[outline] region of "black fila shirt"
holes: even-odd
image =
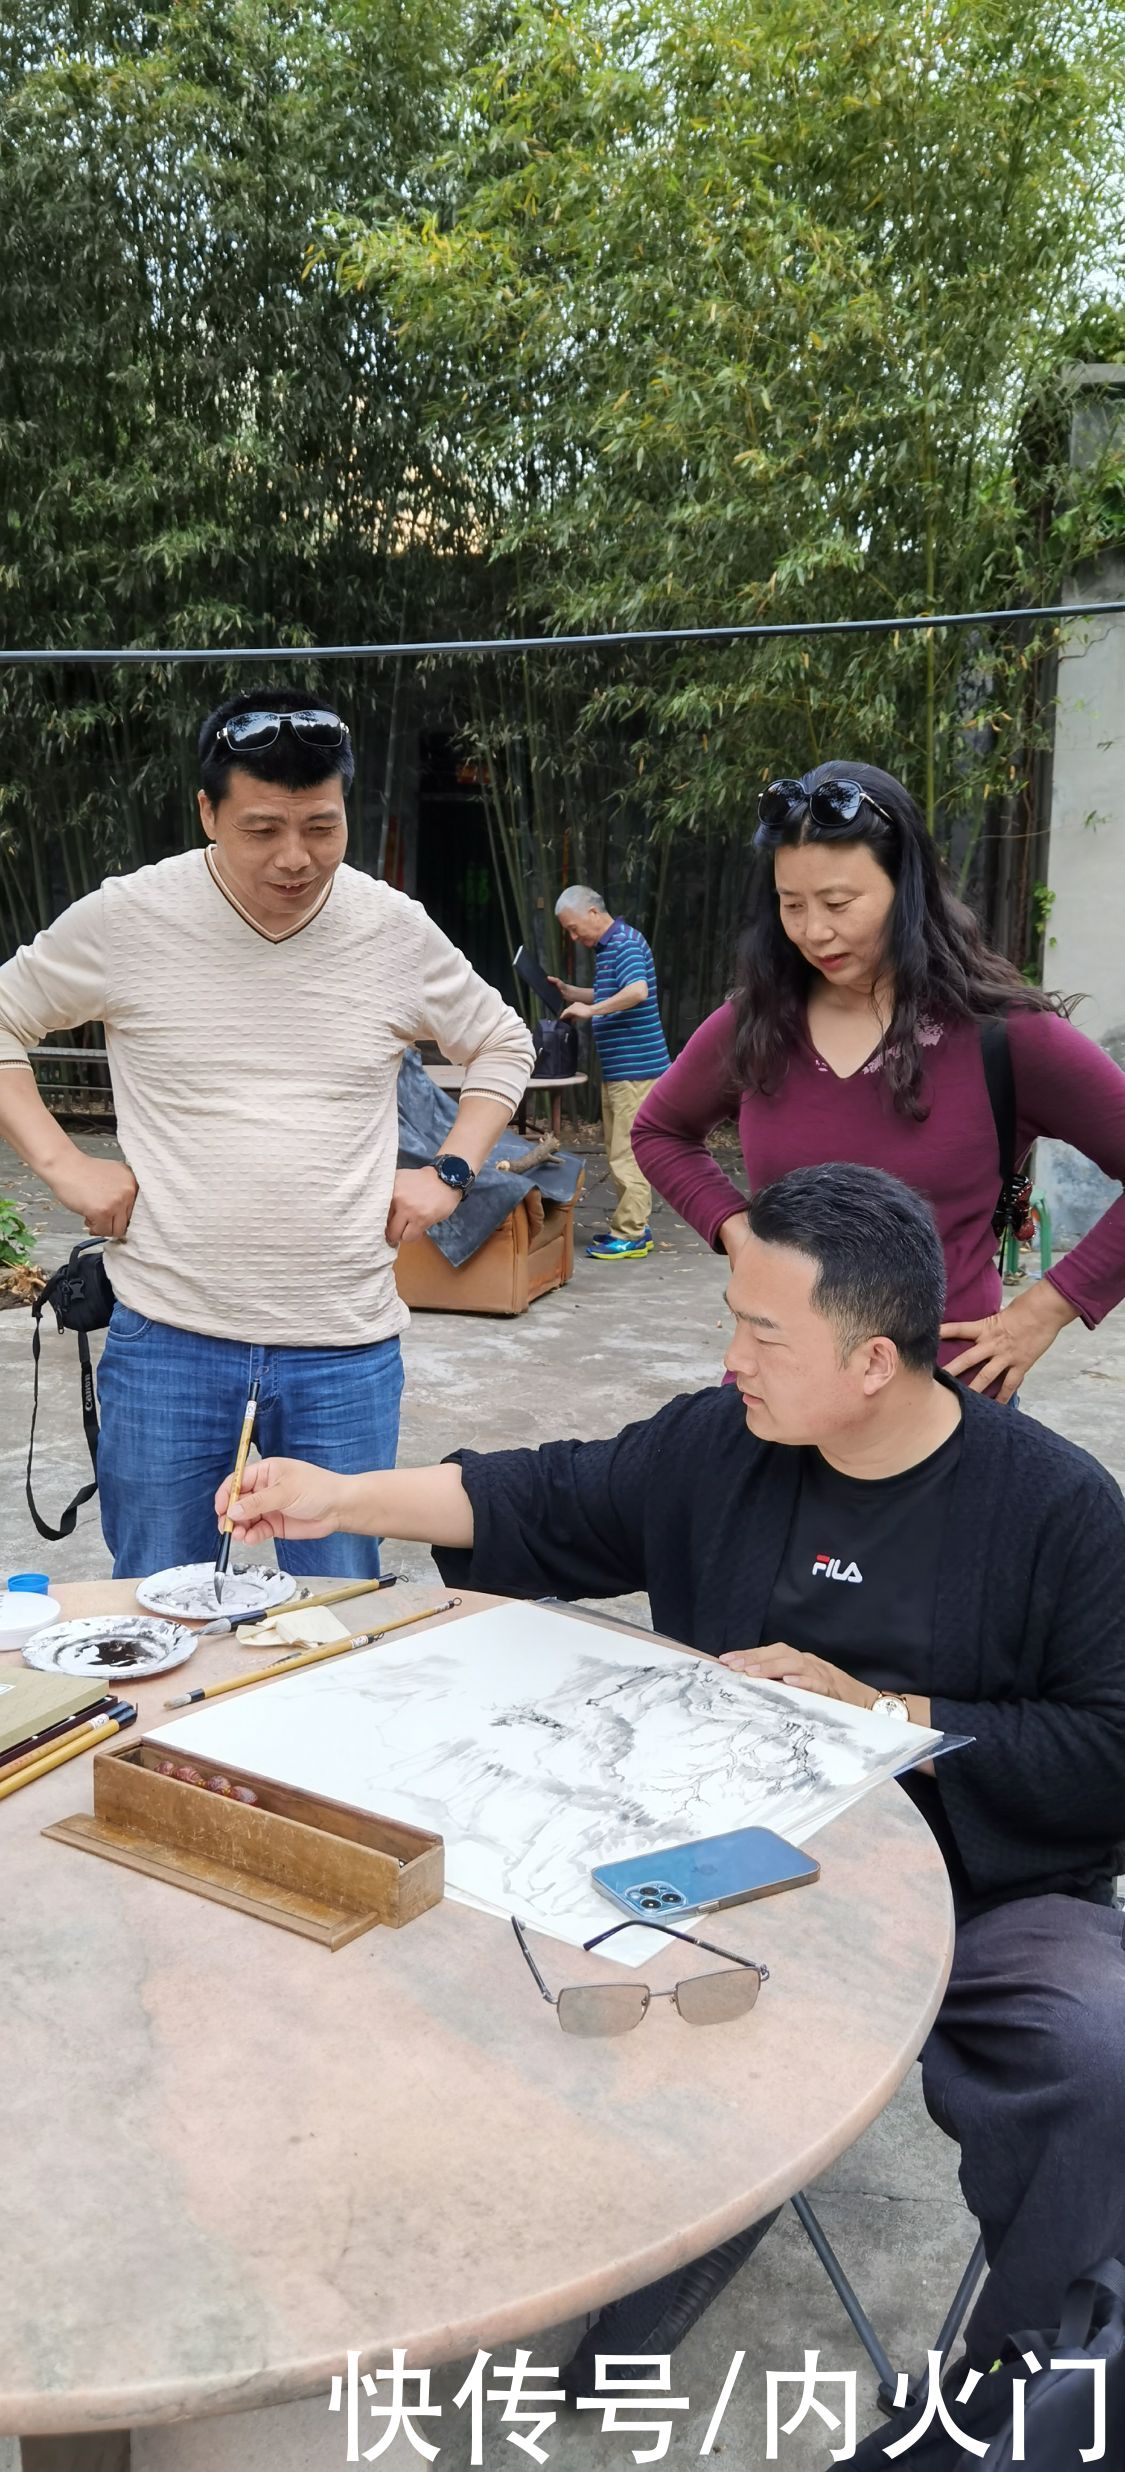
[[[967,1391],[960,1394],[962,1446],[940,1538],[923,1535],[942,1513],[939,1455],[890,1484],[829,1481],[824,1510],[832,1525],[805,1538],[806,1568],[773,1594],[794,1526],[801,1455],[748,1434],[741,1400],[732,1385],[673,1400],[656,1415],[603,1442],[555,1441],[536,1450],[457,1454],[476,1525],[473,1549],[436,1549],[444,1583],[520,1598],[606,1599],[647,1588],[656,1630],[713,1655],[782,1637],[863,1670],[871,1686],[928,1687],[938,1715],[974,1746],[939,1760],[936,1780],[907,1780],[907,1790],[928,1788],[938,1841],[972,1865],[971,1896],[956,1859],[949,1865],[961,1914],[1019,1897],[1066,1893],[1109,1903],[1119,1841],[1125,1756],[1125,1619],[1104,1574],[1122,1562],[1125,1511],[1120,1492],[1097,1463],[1034,1420]],[[909,1553],[889,1542],[900,1584],[885,1588],[879,1504],[897,1496],[908,1527]],[[863,1574],[860,1582],[813,1578],[811,1565],[822,1552]],[[921,1579],[922,1558],[931,1559],[937,1591]],[[835,1511],[841,1497],[855,1516],[841,1527]]]
[[[799,1498],[762,1631],[762,1644],[781,1642],[829,1661],[872,1688],[931,1696],[935,1596],[945,1525],[962,1443],[961,1426],[936,1451],[913,1467],[889,1478],[865,1480],[839,1474],[812,1448],[803,1451]]]
[[[799,1495],[785,1553],[763,1625],[762,1644],[780,1642],[823,1658],[873,1688],[932,1697],[934,1612],[944,1533],[962,1442],[961,1426],[935,1452],[907,1471],[886,1479],[862,1480],[839,1474],[813,1448],[803,1452]],[[900,1781],[941,1845],[958,1914],[973,1912],[975,1902],[933,1778],[911,1773]]]

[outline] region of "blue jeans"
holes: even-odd
[[[309,1460],[348,1474],[395,1465],[403,1374],[399,1339],[340,1349],[272,1348],[214,1339],[150,1320],[116,1303],[97,1376],[101,1426],[98,1471],[102,1526],[116,1576],[137,1578],[177,1564],[212,1561],[219,1543],[213,1495],[233,1464],[250,1381],[258,1376],[261,1386],[254,1440],[262,1456],[282,1455]],[[298,1576],[378,1577],[378,1540],[337,1534],[322,1540],[277,1543],[279,1566]]]

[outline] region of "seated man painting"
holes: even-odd
[[[248,1469],[234,1530],[245,1542],[363,1530],[432,1542],[445,1580],[518,1597],[597,1597],[648,1589],[655,1628],[738,1667],[864,1708],[888,1699],[913,1721],[973,1739],[905,1783],[935,1834],[947,1867],[958,1920],[953,1976],[921,2059],[930,2114],[961,2146],[961,2187],[983,2233],[990,2269],[966,2331],[970,2363],[988,2368],[1010,2333],[1055,2326],[1068,2283],[1107,2255],[1125,2255],[1125,1956],[1113,1885],[1125,1823],[1125,1608],[1117,1578],[1125,1548],[1125,1503],[1108,1474],[1069,1441],[935,1373],[944,1284],[941,1248],[926,1204],[876,1169],[837,1164],[796,1171],[757,1196],[727,1294],[736,1327],[727,1358],[734,1385],[678,1399],[610,1440],[456,1456],[437,1467],[346,1477],[276,1458]],[[597,2349],[638,2348],[635,2297],[602,2318]],[[632,2309],[627,2345],[612,2320]]]

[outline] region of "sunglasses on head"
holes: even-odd
[[[289,711],[261,709],[235,715],[219,727],[216,734],[216,743],[224,742],[232,753],[266,748],[276,742],[283,725],[287,725],[302,744],[337,749],[349,735],[347,727],[337,714],[328,709]]]
[[[800,780],[777,779],[761,793],[758,803],[758,827],[755,836],[755,847],[769,846],[779,840],[797,813],[806,808],[816,835],[827,837],[847,834],[854,826],[864,805],[873,809],[887,824],[894,826],[895,819],[857,781],[841,778],[824,784],[807,793]]]

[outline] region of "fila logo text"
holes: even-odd
[[[854,1560],[843,1566],[838,1557],[821,1554],[816,1557],[812,1567],[813,1575],[854,1584],[862,1584],[862,1575]]]

